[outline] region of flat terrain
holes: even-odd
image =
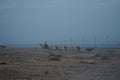
[[[109,50],[98,48],[100,49],[94,49],[90,52],[85,49],[81,49],[80,51],[75,49],[63,50],[64,49],[56,50],[47,50],[39,48],[0,48],[0,80],[120,80],[120,49],[109,49]]]

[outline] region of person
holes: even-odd
[[[43,47],[45,48],[43,49],[49,49],[49,47],[47,43],[47,41],[46,41]]]

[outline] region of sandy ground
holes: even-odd
[[[74,49],[66,50],[46,50],[38,48],[0,48],[0,80],[120,80],[120,49],[108,49],[110,50],[102,49],[95,49],[91,52],[86,51],[85,49],[81,49],[81,51],[73,50]]]

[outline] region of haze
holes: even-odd
[[[79,41],[80,44],[84,38],[84,42],[89,44],[94,43],[94,37],[96,37],[96,40],[98,44],[106,44],[106,36],[109,36],[109,43],[112,44],[120,44],[120,1],[118,0],[0,0],[0,44],[3,45],[9,45],[30,44],[38,44],[42,42],[47,41],[50,43],[56,42],[61,42],[61,44],[68,41],[68,42],[72,39],[73,43]]]

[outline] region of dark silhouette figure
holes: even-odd
[[[44,49],[49,49],[49,45],[48,47],[47,41],[46,41],[43,46]]]

